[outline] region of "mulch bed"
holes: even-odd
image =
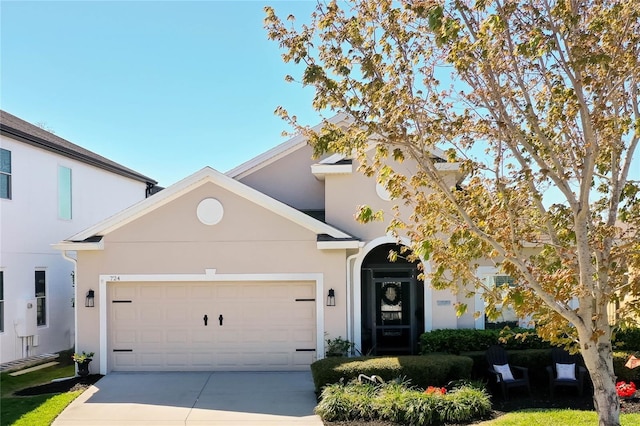
[[[15,395],[20,396],[29,396],[53,393],[62,393],[72,391],[85,390],[104,376],[95,373],[94,375],[89,375],[85,377],[75,377],[70,379],[59,381],[24,389],[15,392]]]

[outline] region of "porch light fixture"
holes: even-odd
[[[335,293],[334,289],[329,289],[328,292],[326,304],[326,306],[336,306],[335,299]]]
[[[85,307],[93,307],[95,306],[94,302],[95,294],[94,290],[91,289],[87,292],[85,302]]]

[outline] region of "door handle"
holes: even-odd
[[[224,315],[220,314],[218,319],[219,321],[219,325],[222,326],[223,324],[223,316]]]

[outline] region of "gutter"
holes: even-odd
[[[358,252],[354,254],[347,257],[346,263],[347,285],[346,299],[347,319],[347,340],[351,342],[353,341],[352,318],[352,297],[351,299],[353,283],[352,274],[352,261],[361,255],[364,244],[363,242],[359,242],[358,247]]]
[[[61,252],[63,258],[73,264],[74,272],[74,351],[77,351],[78,345],[78,284],[77,263],[77,259],[69,256],[67,249]],[[75,367],[76,377],[77,375],[77,363]]]

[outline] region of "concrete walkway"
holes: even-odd
[[[156,373],[110,373],[86,391],[63,411],[52,425],[56,426],[157,425],[161,426],[232,425],[296,425],[323,426],[321,419],[312,413],[316,403],[313,383],[310,372],[160,372]]]

